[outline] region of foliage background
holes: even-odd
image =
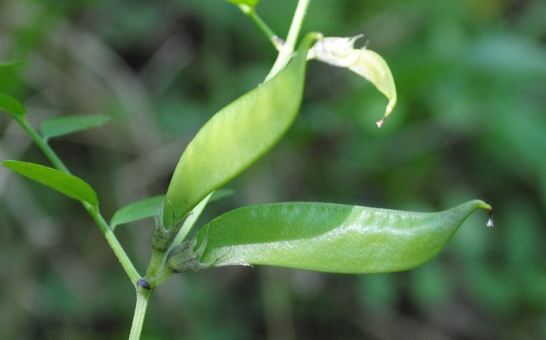
[[[304,31],[315,30],[330,36],[348,36],[365,33],[370,48],[382,54],[392,68],[399,95],[399,104],[382,129],[374,127],[387,102],[371,85],[351,73],[314,62],[309,65],[305,100],[295,125],[272,152],[229,185],[237,194],[210,206],[202,222],[241,205],[281,201],[324,201],[408,210],[437,211],[477,197],[494,206],[496,229],[487,230],[485,213],[475,214],[467,221],[438,258],[416,270],[386,275],[337,275],[273,268],[225,268],[175,276],[153,294],[142,339],[273,339],[358,338],[381,339],[546,339],[546,258],[545,254],[546,160],[546,2],[535,0],[434,1],[314,0],[309,9]],[[25,65],[0,72],[0,90],[22,99],[35,126],[47,118],[66,114],[107,113],[116,118],[107,126],[53,141],[53,146],[73,171],[97,189],[106,218],[126,203],[165,192],[176,162],[193,135],[215,112],[262,81],[277,54],[253,24],[237,8],[224,1],[5,0],[0,3],[0,60],[23,60]],[[126,338],[134,306],[134,290],[103,238],[79,204],[5,170],[0,170],[0,339]],[[39,151],[6,114],[0,117],[0,158],[47,163]],[[150,255],[150,220],[117,229],[119,237],[143,273]],[[279,35],[285,36],[296,2],[262,0],[257,10]]]

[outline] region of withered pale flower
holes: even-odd
[[[347,68],[363,77],[369,81],[382,93],[386,96],[389,101],[383,118],[376,123],[380,128],[386,117],[392,112],[397,100],[397,95],[394,80],[391,71],[386,62],[379,54],[364,47],[357,49],[354,48],[355,41],[364,36],[359,34],[358,36],[346,38],[342,37],[327,37],[319,39],[309,51],[307,59],[316,59],[334,66]]]

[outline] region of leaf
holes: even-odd
[[[94,127],[99,126],[109,121],[112,117],[102,114],[92,114],[88,115],[69,116],[61,117],[57,117],[49,119],[43,122],[40,127],[40,131],[44,138],[48,139],[53,137],[57,137],[81,131]]]
[[[239,5],[246,5],[252,8],[256,6],[258,4],[259,0],[227,0],[228,2],[233,3]]]
[[[349,273],[378,273],[400,271],[416,267],[430,260],[439,253],[466,218],[475,210],[479,208],[491,210],[490,206],[480,200],[473,200],[446,211],[435,213],[425,213],[409,212],[325,203],[283,203],[245,207],[228,212],[216,218],[202,228],[197,234],[197,249],[205,244],[205,248],[199,262],[203,264],[212,264],[216,266],[246,264],[278,266],[328,272]]]
[[[19,67],[25,65],[25,62],[23,61],[2,61],[4,62],[0,62],[0,69],[6,69]]]
[[[14,118],[19,119],[23,117],[26,111],[24,107],[18,100],[13,97],[3,93],[0,93],[0,110],[3,110],[11,114]]]
[[[94,206],[98,206],[98,199],[96,194],[89,184],[77,177],[55,169],[33,163],[11,160],[4,160],[2,165],[20,174],[52,188],[69,197],[77,200],[84,201]]]
[[[120,209],[114,213],[110,223],[111,228],[115,230],[115,226],[122,224],[126,224],[132,222],[148,218],[154,216],[158,210],[165,196],[161,195],[153,197],[140,200],[132,203]]]
[[[355,49],[353,47],[355,41],[363,35],[350,38],[332,37],[323,38],[318,40],[308,54],[309,59],[316,59],[334,66],[348,68],[368,80],[382,93],[387,97],[389,101],[383,118],[377,122],[378,128],[382,125],[384,120],[393,110],[397,100],[397,95],[394,80],[390,69],[385,61],[380,55],[375,52],[365,48]]]
[[[304,83],[307,51],[317,34],[310,34],[305,38],[293,60],[273,78],[239,98],[213,116],[200,130],[183,153],[175,170],[167,192],[164,207],[164,224],[169,227],[171,220],[177,220],[186,214],[207,195],[232,179],[259,159],[277,143],[291,125],[297,115],[302,98]]]

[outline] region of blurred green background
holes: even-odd
[[[413,271],[384,275],[339,275],[273,268],[224,268],[174,276],[152,295],[142,339],[546,339],[546,57],[546,1],[529,0],[450,0],[443,1],[313,0],[303,31],[317,30],[328,36],[351,36],[364,33],[370,48],[382,54],[392,68],[399,95],[398,105],[381,130],[374,124],[383,114],[387,100],[367,82],[348,71],[310,62],[302,112],[288,134],[270,153],[227,186],[237,194],[209,206],[201,223],[238,206],[279,201],[321,201],[420,211],[438,211],[478,197],[495,207],[495,229],[486,229],[487,213],[479,212],[468,219],[437,259]],[[277,54],[252,22],[234,6],[222,0],[135,1],[93,0],[3,0],[0,4],[0,61],[21,60],[24,64],[0,71],[0,90],[23,101],[34,126],[49,117],[71,114],[107,113],[115,119],[103,127],[52,141],[52,145],[72,171],[95,187],[106,219],[122,206],[142,198],[165,193],[172,171],[187,143],[216,111],[263,81]],[[0,173],[0,339],[122,339],[128,336],[135,300],[133,287],[95,225],[78,203],[1,168]],[[0,157],[50,164],[7,114],[0,115]],[[142,274],[150,257],[150,220],[119,228],[116,232]],[[297,1],[262,0],[256,10],[278,35],[285,36]]]

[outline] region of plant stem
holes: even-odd
[[[187,217],[178,233],[175,237],[171,245],[167,251],[168,253],[175,247],[184,241],[186,237],[193,227],[195,223],[200,216],[204,209],[208,203],[211,197],[214,193],[214,191],[208,195],[193,209],[191,214]]]
[[[292,23],[287,36],[286,43],[293,51],[296,45],[297,39],[299,35],[304,18],[307,13],[307,9],[309,6],[311,0],[299,0]]]
[[[108,243],[117,257],[128,276],[135,287],[137,282],[141,277],[121,245],[117,238],[108,225],[96,207],[91,205],[86,202],[82,202],[85,208],[92,217],[105,237]]]
[[[266,81],[274,76],[284,68],[289,61],[292,56],[294,52],[296,43],[301,29],[302,24],[311,0],[299,0],[291,25],[289,31],[287,38],[285,43],[281,49],[277,58],[271,70],[267,76]]]
[[[21,126],[25,130],[46,156],[57,169],[69,174],[71,173],[68,169],[56,154],[47,143],[45,139],[36,131],[30,126],[24,117],[20,119],[16,119]]]
[[[108,243],[135,287],[137,294],[137,298],[134,317],[129,339],[139,339],[142,329],[148,301],[151,291],[141,288],[136,284],[141,277],[125,251],[101,214],[97,207],[83,201],[80,201],[96,223],[106,239]],[[69,174],[71,173],[47,142],[37,131],[33,129],[24,118],[17,120],[20,124],[38,146],[57,169]]]
[[[282,40],[276,35],[273,31],[261,18],[256,12],[254,8],[247,5],[239,5],[240,10],[251,18],[251,19],[258,27],[267,37],[273,45],[278,51],[281,51],[283,44]]]
[[[148,301],[152,291],[137,287],[136,291],[137,291],[135,311],[134,314],[133,321],[129,337],[129,340],[136,340],[140,339],[140,337],[144,321],[147,308]]]
[[[165,265],[166,256],[167,253],[154,250],[148,268],[147,272],[145,276],[145,280],[150,284],[152,288],[156,287],[162,283],[172,275],[173,273],[165,268],[164,263]]]
[[[97,207],[83,201],[80,201],[97,224],[104,235],[107,241],[128,275],[135,287],[140,276],[127,255],[125,251],[100,213]],[[37,145],[56,168],[66,173],[71,174],[68,169],[43,137],[27,123],[23,116],[22,118],[16,118],[17,121]]]

